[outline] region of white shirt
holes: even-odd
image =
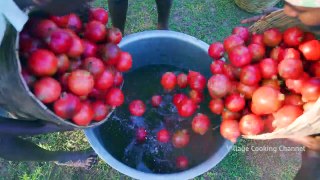
[[[27,21],[28,19],[28,15],[21,10],[15,3],[13,0],[0,0],[0,45],[1,45],[3,37],[4,37],[6,29],[7,23],[9,23],[13,25],[18,32],[20,32]]]

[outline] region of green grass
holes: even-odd
[[[239,25],[240,20],[252,16],[236,7],[232,0],[174,0],[170,21],[170,29],[188,34],[198,38],[208,43],[215,41],[220,41],[231,33],[232,28]],[[215,179],[260,179],[260,177],[271,177],[274,179],[292,179],[300,163],[296,158],[281,160],[280,155],[272,155],[254,154],[232,151],[219,165],[200,177],[195,178],[200,180]],[[116,171],[100,160],[98,164],[90,171],[74,168],[59,167],[50,162],[10,162],[0,159],[0,179],[20,179],[24,180],[43,179],[130,179],[130,178]],[[151,30],[156,29],[157,15],[156,6],[154,0],[133,0],[129,2],[128,15],[125,34],[129,34],[146,30]],[[49,150],[69,150],[73,151],[80,150],[84,150],[90,147],[81,130],[72,132],[60,133],[55,133],[28,138],[43,147]],[[242,140],[236,144],[240,147],[250,146],[254,141]],[[98,0],[93,4],[107,8],[107,0]],[[265,164],[269,167],[263,168]]]

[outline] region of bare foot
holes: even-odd
[[[74,152],[75,156],[74,154],[71,158],[71,155],[69,158],[65,158],[69,160],[63,161],[58,161],[54,163],[60,166],[78,167],[83,168],[87,170],[91,169],[93,166],[94,165],[97,163],[98,157],[95,152],[91,150],[91,151],[87,152],[89,151]]]

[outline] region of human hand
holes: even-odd
[[[240,22],[243,24],[253,23],[263,18],[269,14],[275,11],[280,10],[280,8],[272,7],[270,8],[268,8],[264,10],[263,11],[261,15],[254,16],[250,18],[244,19]]]
[[[306,136],[308,137],[290,138],[288,139],[296,143],[303,145],[309,150],[320,152],[320,136]]]

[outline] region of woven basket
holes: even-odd
[[[236,5],[242,9],[248,12],[253,13],[261,13],[266,9],[275,6],[281,0],[235,0]]]
[[[280,129],[274,132],[253,136],[243,136],[244,138],[251,139],[258,139],[262,140],[271,139],[283,138],[294,137],[302,137],[310,135],[319,134],[320,132],[320,96],[312,108],[299,117],[291,124],[288,127]],[[261,33],[266,30],[272,27],[276,27],[282,30],[286,29],[286,28],[294,26],[298,26],[307,31],[309,31],[309,29],[296,19],[289,17],[284,14],[282,10],[272,13],[257,22],[250,27],[250,31],[253,32]],[[312,32],[315,33],[317,32]]]
[[[279,30],[283,31],[288,28],[290,27],[297,26],[304,30],[305,31],[313,32],[315,34],[319,37],[320,33],[320,31],[313,31],[307,26],[306,26],[300,22],[297,18],[290,17],[284,14],[283,10],[279,10],[274,12],[273,12],[255,23],[251,26],[249,28],[251,32],[262,33],[266,30],[272,27],[278,28]]]

